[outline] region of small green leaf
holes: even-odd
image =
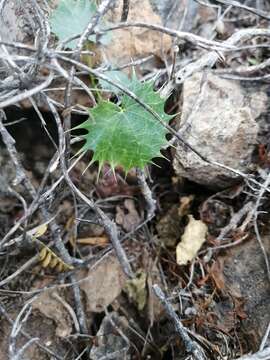
[[[110,80],[122,85],[122,86],[127,87],[131,82],[131,81],[125,73],[121,71],[111,70],[113,71],[106,71],[105,73],[106,77],[110,79]],[[106,80],[99,80],[99,83],[102,88],[115,93],[118,94],[121,92],[119,89],[105,81]]]
[[[94,153],[91,163],[98,161],[100,169],[104,163],[109,163],[112,168],[120,164],[127,171],[134,167],[142,168],[147,164],[155,157],[161,157],[160,149],[167,144],[166,136],[167,130],[153,116],[134,100],[127,95],[123,95],[120,106],[108,101],[101,101],[96,107],[89,109],[90,117],[82,124],[75,128],[87,130],[88,134],[84,135],[85,143],[80,152],[92,150]],[[139,99],[153,109],[161,118],[164,122],[168,122],[171,117],[164,112],[164,104],[165,100],[161,98],[159,94],[153,91],[153,82],[141,83],[134,76],[128,87]]]
[[[249,63],[249,64],[253,65],[257,65],[258,64],[258,60],[255,58],[251,58],[251,57],[247,59]]]
[[[61,41],[66,40],[76,35],[81,34],[91,20],[97,9],[96,3],[92,0],[60,0],[58,6],[52,13],[49,19],[52,31],[58,38]],[[66,46],[72,49],[75,49],[78,39],[69,42]],[[95,43],[95,36],[92,36],[88,39]]]

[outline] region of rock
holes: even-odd
[[[102,56],[106,62],[109,61],[109,63],[118,65],[125,64],[133,59],[146,57],[153,54],[162,58],[163,54],[169,52],[172,44],[171,38],[167,35],[161,34],[159,32],[144,28],[133,27],[116,30],[112,32],[112,40],[106,45],[100,47],[102,51]],[[155,13],[150,0],[130,0],[128,18],[128,22],[143,22],[158,25],[162,25],[162,19],[159,15],[157,10]],[[122,6],[122,2],[115,2],[115,7],[107,14],[106,19],[111,23],[116,23],[121,19]]]
[[[151,3],[156,11],[160,14],[163,24],[167,27],[171,29],[180,30],[179,25],[179,19],[181,19],[181,31],[186,31],[188,32],[192,30],[197,21],[197,16],[199,5],[196,1],[186,1],[164,0],[150,0]]]
[[[22,15],[23,11],[22,10],[22,3],[14,1],[10,1],[3,4],[3,9],[0,15],[1,22],[0,33],[0,38],[6,41],[11,42],[13,41],[24,42],[27,36],[26,29],[27,24],[25,19]],[[16,51],[12,48],[7,49],[12,53]],[[24,4],[25,7],[29,10],[29,4]],[[2,54],[4,50],[0,49],[0,54]]]
[[[183,104],[179,127],[179,132],[183,139],[207,159],[243,172],[248,172],[252,163],[252,155],[258,138],[259,128],[256,120],[266,109],[267,96],[265,92],[256,88],[256,91],[245,88],[238,81],[223,79],[209,72],[204,80],[202,73],[197,73],[185,81],[183,88]],[[233,184],[240,179],[238,175],[221,167],[211,165],[203,160],[195,153],[182,144],[178,144],[174,160],[174,167],[177,174],[198,183],[214,188],[224,188]]]
[[[125,317],[119,317],[117,313],[113,312],[113,313],[106,315],[102,322],[99,330],[97,336],[98,342],[94,344],[91,350],[90,357],[91,360],[108,359],[120,360],[125,359],[130,359],[130,355],[127,354],[129,348],[129,344],[128,339],[121,336],[121,333],[126,335],[127,329],[122,329],[121,326],[122,321],[121,320]],[[116,330],[120,327],[119,331]]]
[[[38,311],[45,317],[53,320],[56,326],[55,330],[55,334],[57,337],[64,338],[71,334],[72,330],[72,320],[69,314],[61,301],[61,298],[57,292],[53,293],[47,291],[40,294],[38,298],[34,301],[32,305],[34,310]]]
[[[241,329],[244,334],[246,339],[249,343],[249,347],[256,351],[260,345],[260,343],[265,333],[270,320],[270,303],[269,299],[270,289],[270,284],[267,275],[266,265],[262,251],[257,240],[254,238],[249,241],[232,248],[229,252],[224,263],[224,273],[226,286],[229,293],[234,297],[242,297],[245,303],[244,310],[247,316],[246,319],[242,320]],[[262,236],[262,241],[268,254],[270,253],[270,249],[269,234]]]

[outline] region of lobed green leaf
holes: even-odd
[[[93,16],[96,12],[97,8],[96,3],[92,0],[60,0],[58,6],[53,11],[51,15],[49,20],[51,27],[52,31],[57,37],[61,41],[66,40],[76,35],[81,34],[88,24]],[[65,45],[73,50],[78,42],[78,39],[70,41]],[[95,43],[95,36],[92,36],[88,39]]]
[[[96,107],[89,109],[90,118],[76,128],[85,129],[88,133],[84,135],[85,143],[80,152],[92,150],[94,153],[91,163],[98,161],[100,169],[104,163],[109,163],[112,168],[119,165],[127,171],[134,167],[144,168],[145,165],[151,162],[153,158],[162,156],[160,152],[161,148],[167,144],[166,136],[167,130],[152,115],[133,99],[126,95],[123,95],[120,106],[109,101],[101,101]],[[153,109],[161,117],[164,122],[168,122],[171,117],[164,112],[164,101],[157,92],[153,91],[153,82],[143,83],[139,82],[136,78],[133,78],[129,85],[129,89],[143,102]]]

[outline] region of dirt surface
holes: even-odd
[[[66,47],[57,40],[58,35],[49,30],[52,26],[51,17],[62,1],[29,1],[24,2],[0,1],[0,360],[88,360],[124,359],[135,360],[234,360],[246,355],[248,360],[269,359],[270,339],[270,243],[269,194],[270,190],[269,43],[270,5],[268,1],[142,1],[96,1],[93,21],[97,21],[88,39],[80,49]],[[90,163],[96,152],[90,151],[79,157],[81,129],[71,130],[89,118],[89,112],[101,103],[122,107],[123,91],[130,102],[135,101],[133,108],[146,106],[129,89],[129,81],[135,73],[142,85],[150,79],[167,114],[172,115],[166,129],[168,144],[161,149],[161,157],[152,159],[143,169],[133,168],[127,171],[119,163],[111,167],[107,160],[100,169],[98,162]],[[65,0],[73,6],[61,15],[70,28],[78,21],[65,20],[80,3],[85,4],[84,15],[89,10],[86,1]],[[154,116],[149,103],[152,120],[165,119],[163,110]],[[123,73],[109,77],[112,69]],[[133,144],[132,153],[139,153],[137,144]],[[102,40],[108,32],[110,40],[106,43]]]

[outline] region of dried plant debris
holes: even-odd
[[[147,298],[147,282],[146,284],[147,277],[146,273],[143,271],[138,271],[135,278],[131,280],[128,280],[126,284],[124,289],[127,293],[131,301],[135,303],[138,308],[138,310],[143,310],[146,304]]]
[[[43,244],[42,243],[42,248],[39,253],[39,258],[41,265],[43,268],[47,268],[56,269],[58,272],[67,271],[74,269],[74,266],[71,265],[66,263],[56,254],[48,247]]]
[[[167,213],[162,216],[156,225],[159,238],[162,244],[163,244],[167,247],[175,247],[175,246],[179,239],[181,232],[179,210],[177,205],[174,205],[169,209]]]
[[[269,255],[270,131],[269,108],[269,41],[270,1],[258,1],[90,0],[0,1],[0,359],[59,360],[95,359],[216,360],[256,359],[269,357]]]
[[[111,256],[107,256],[97,265],[95,267],[88,270],[81,270],[78,277],[80,280],[80,287],[85,295],[87,311],[92,312],[101,312],[117,298],[120,294],[126,282],[126,278],[116,257],[112,255]]]
[[[135,205],[134,200],[130,199],[126,199],[124,202],[124,206],[123,207],[119,206],[116,207],[116,222],[117,224],[122,226],[125,231],[128,232],[133,231],[141,222],[141,217],[136,209]]]
[[[176,248],[176,260],[177,264],[182,265],[186,265],[189,261],[193,260],[196,256],[201,247],[206,240],[207,230],[207,225],[200,220],[195,220],[192,215],[189,215],[189,221],[181,238],[181,240],[178,244]]]
[[[180,198],[180,205],[176,204],[170,207],[169,209],[158,221],[156,226],[157,230],[158,236],[162,244],[169,248],[174,248],[176,244],[179,240],[179,238],[183,231],[183,225],[182,221],[185,216],[190,212],[190,207],[195,196],[191,195],[189,196],[184,196]]]

